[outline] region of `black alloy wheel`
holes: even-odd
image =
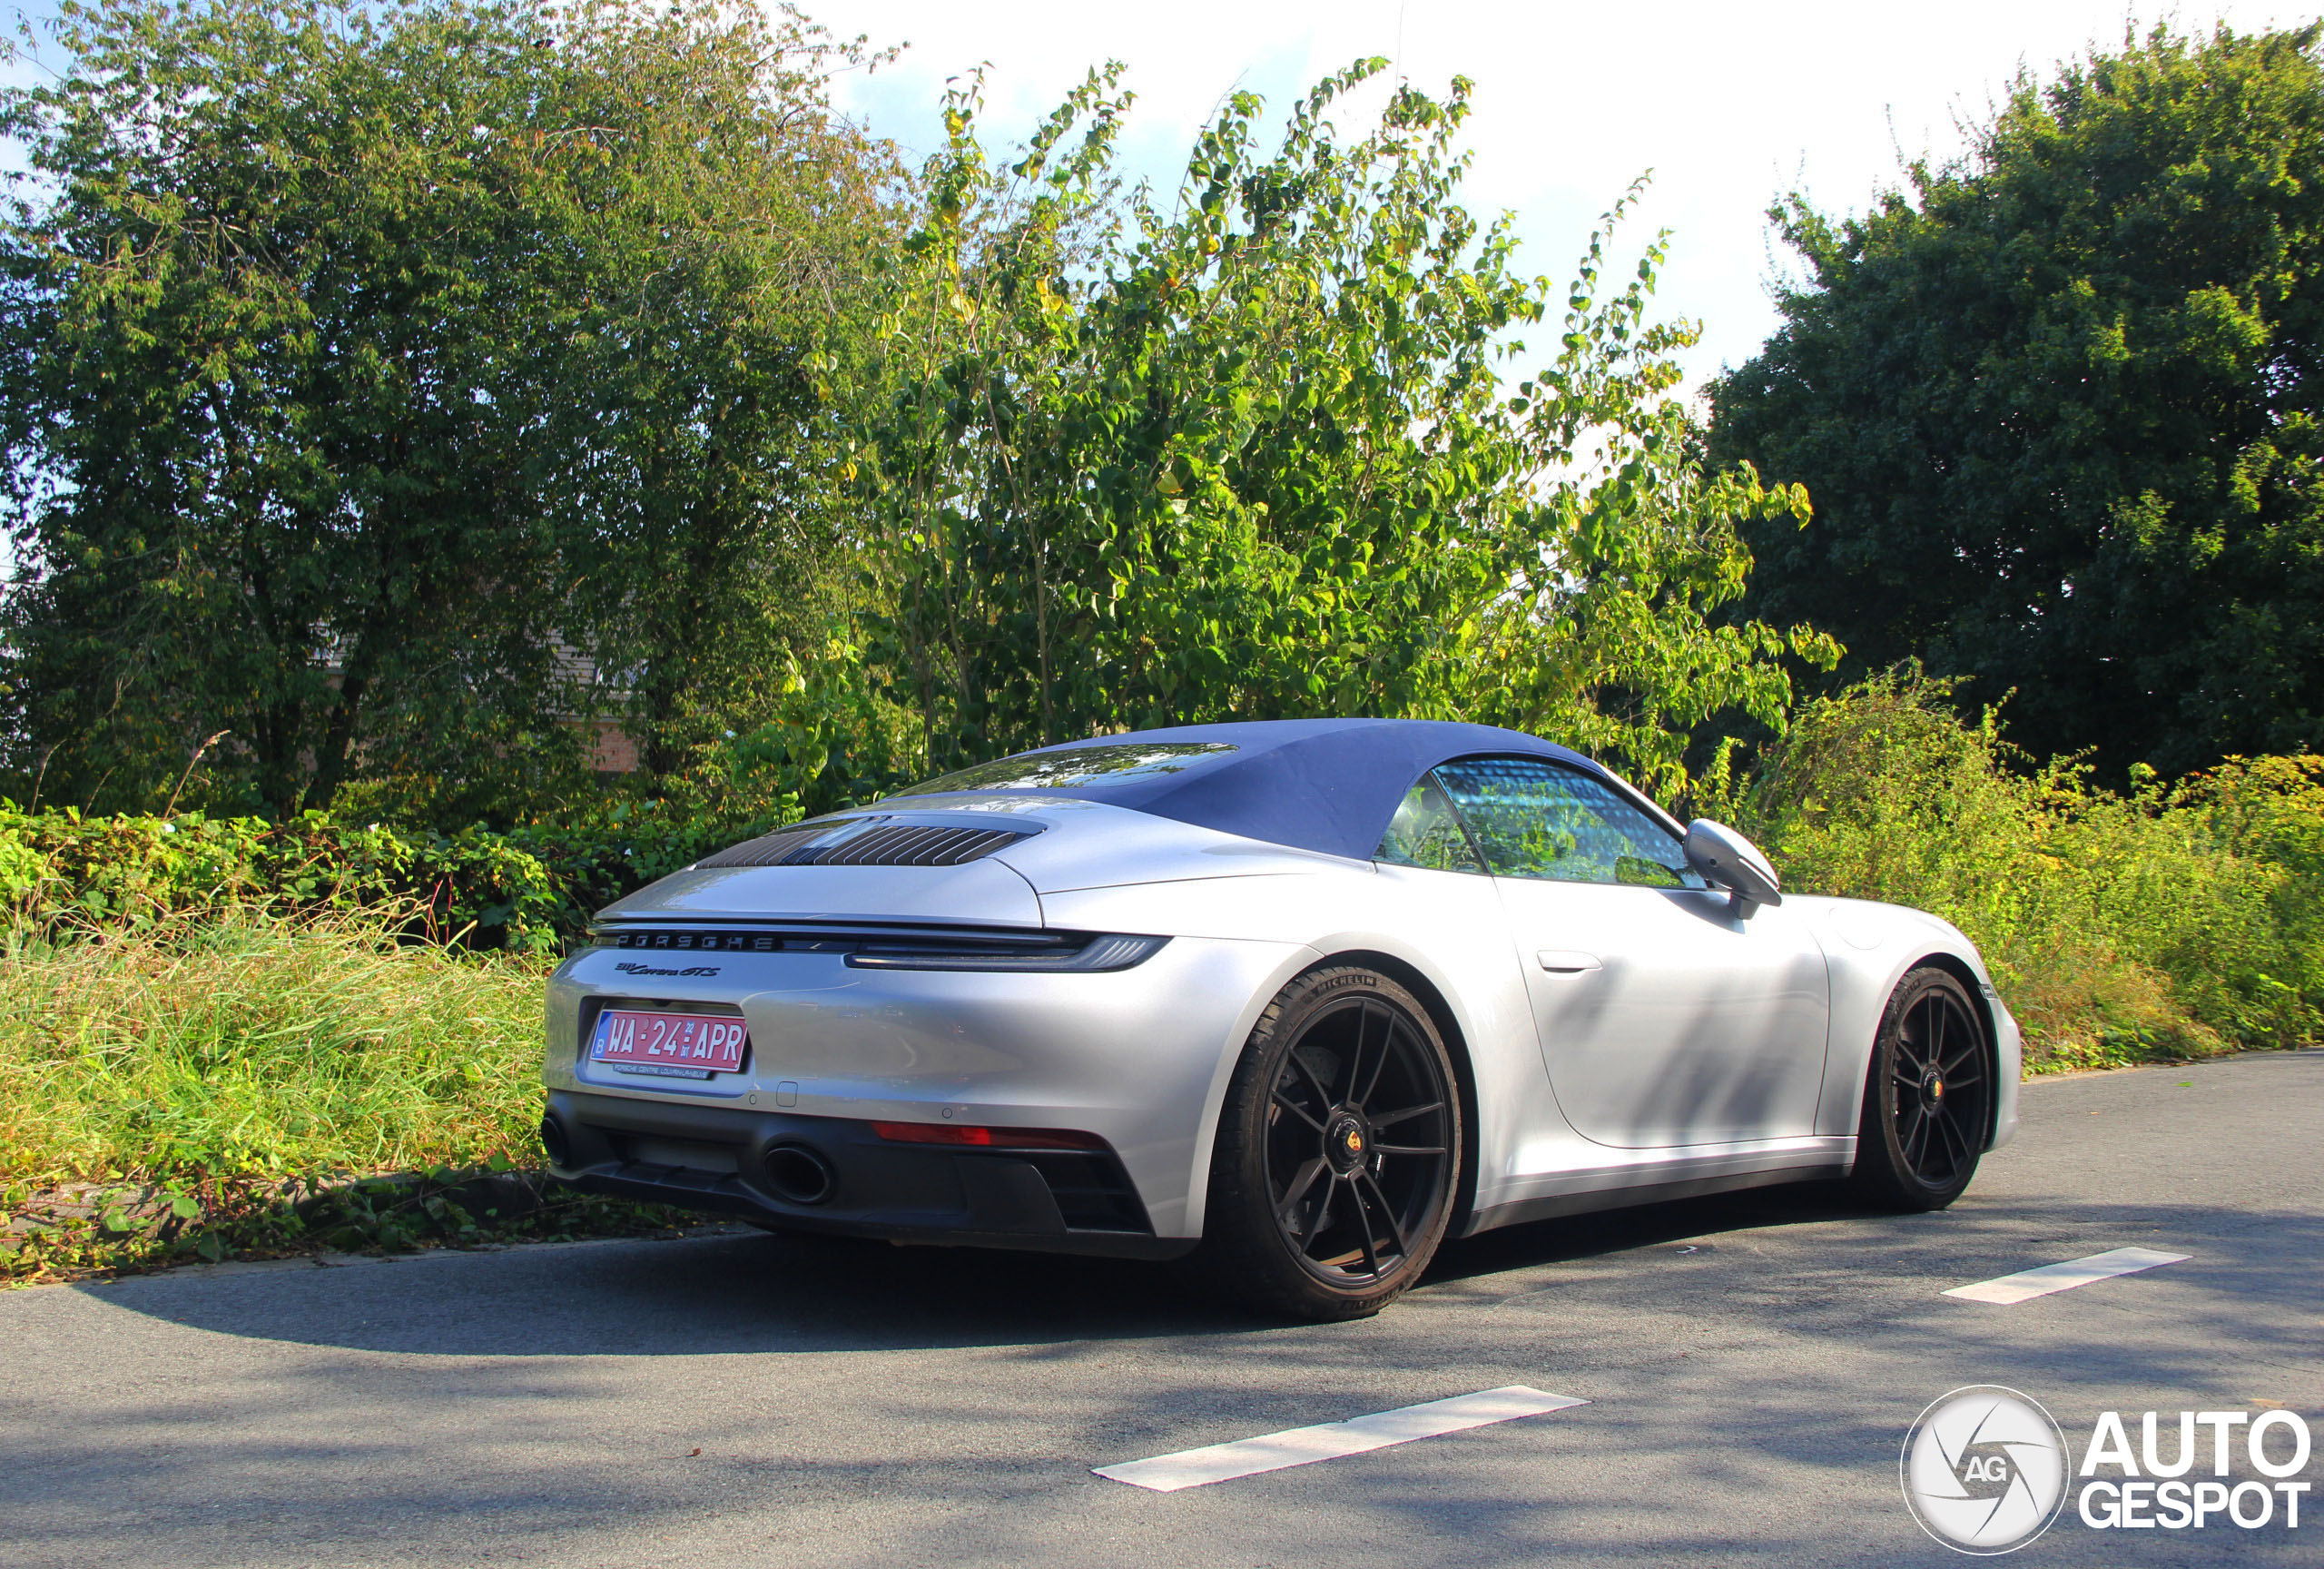
[[[1230,1087],[1214,1159],[1204,1248],[1211,1271],[1233,1292],[1260,1307],[1309,1319],[1347,1319],[1374,1313],[1420,1278],[1448,1228],[1459,1168],[1461,1114],[1449,1053],[1426,1010],[1397,982],[1367,969],[1335,966],[1298,978],[1262,1015]]]
[[[1973,1177],[1993,1123],[1994,1061],[1979,1011],[1963,983],[1947,971],[1924,967],[1908,972],[1890,997],[1875,1045],[1860,1123],[1855,1179],[1859,1190],[1884,1208],[1909,1210],[1940,1209],[1955,1200]]]

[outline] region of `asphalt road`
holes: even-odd
[[[0,1293],[0,1564],[32,1565],[1233,1565],[1960,1564],[1907,1516],[1896,1480],[1899,1443],[1924,1406],[1958,1385],[2007,1384],[2047,1405],[2080,1456],[2098,1412],[2201,1409],[2324,1411],[2324,1051],[2038,1082],[2026,1088],[2023,1132],[1947,1214],[1867,1217],[1819,1192],[1746,1194],[1504,1231],[1448,1250],[1427,1285],[1373,1322],[1322,1328],[1261,1326],[1195,1304],[1133,1267],[948,1251],[792,1243],[752,1233],[424,1256],[401,1261],[198,1269],[107,1285]],[[1515,1384],[1586,1399],[1586,1406],[1165,1495],[1092,1476],[1092,1467]],[[2299,1528],[2093,1531],[2068,1513],[2013,1563],[2087,1564],[2324,1563],[2324,1498]],[[2006,1308],[1951,1298],[1942,1289],[2126,1245],[2189,1254],[2189,1260]]]

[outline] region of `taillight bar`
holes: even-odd
[[[874,1121],[870,1124],[877,1137],[888,1141],[970,1148],[1103,1150],[1108,1148],[1105,1140],[1095,1134],[1075,1130],[992,1127],[947,1123]]]

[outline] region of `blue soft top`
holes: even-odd
[[[1518,731],[1453,722],[1356,718],[1236,723],[1172,727],[1089,738],[1019,755],[1019,758],[1045,758],[1092,747],[1186,747],[1166,769],[1140,768],[1084,780],[1038,784],[1042,794],[1101,802],[1263,841],[1357,859],[1371,859],[1404,794],[1428,770],[1452,759],[1482,755],[1529,755],[1558,760],[1605,779],[1612,775],[1576,752]],[[996,786],[974,781],[995,765],[947,776],[908,793],[914,806],[949,795],[983,793]]]

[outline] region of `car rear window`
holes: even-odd
[[[1183,772],[1239,748],[1226,743],[1172,743],[1153,742],[1095,745],[1020,755],[950,773],[893,793],[897,796],[977,791],[1049,789],[1093,790],[1148,780],[1159,775]]]

